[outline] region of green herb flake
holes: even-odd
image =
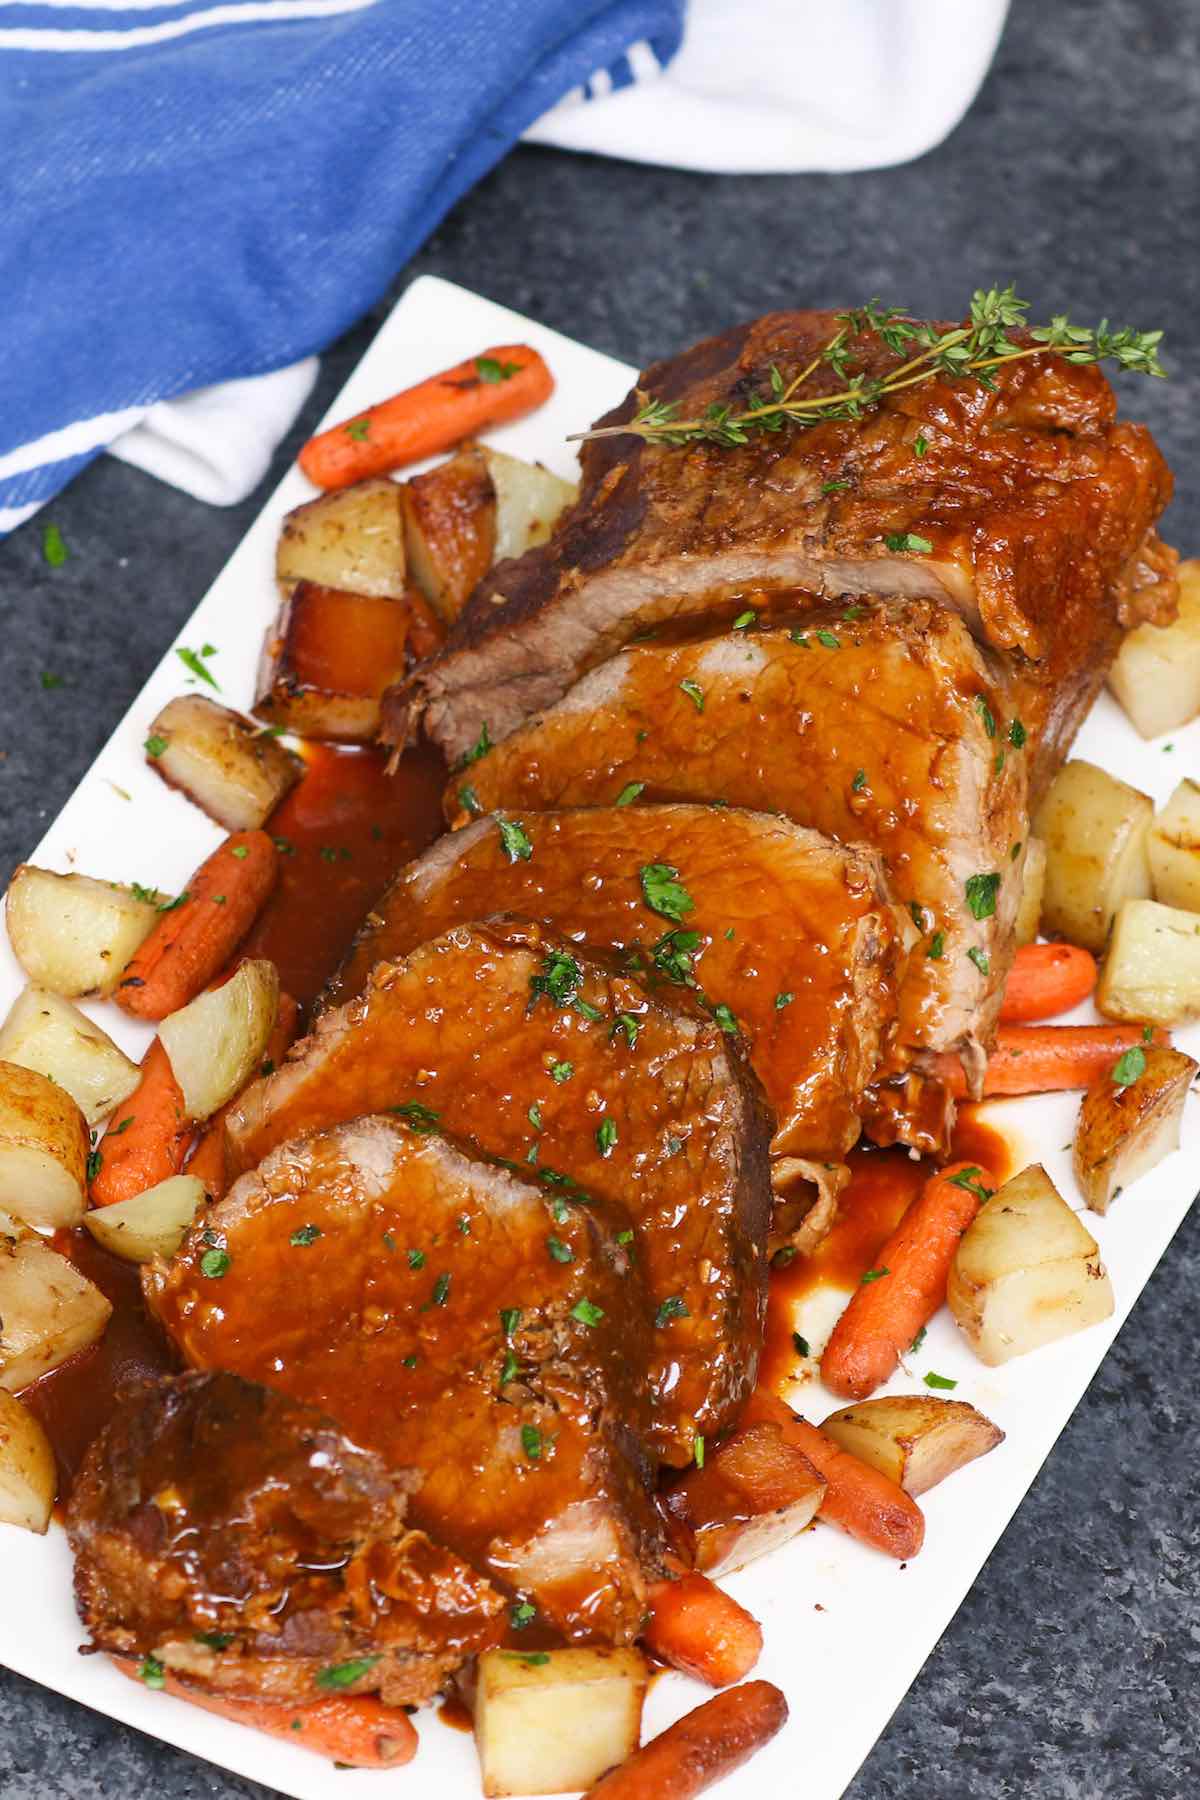
[[[537,1607],[529,1601],[521,1601],[514,1604],[510,1610],[510,1623],[513,1629],[522,1630],[532,1623],[537,1615]]]
[[[945,940],[945,933],[939,930],[933,934],[926,951],[926,957],[930,960],[941,960],[944,954]]]
[[[942,1390],[954,1390],[958,1384],[957,1380],[945,1377],[930,1370],[924,1377],[925,1385],[931,1389]]]
[[[915,925],[919,931],[923,932],[926,927],[926,917],[924,908],[918,902],[912,901],[908,906]]]
[[[216,1652],[222,1651],[235,1641],[235,1633],[213,1631],[193,1634],[194,1641]]]
[[[636,1046],[638,1036],[642,1028],[642,1021],[634,1014],[627,1012],[621,1012],[610,1029],[610,1038],[623,1033],[630,1047]]]
[[[821,483],[820,490],[821,495],[828,495],[835,492],[848,490],[852,484],[845,480],[829,480]]]
[[[793,1346],[799,1356],[808,1359],[811,1355],[811,1349],[808,1341],[800,1332],[794,1331],[792,1335]]]
[[[722,1031],[728,1035],[734,1036],[739,1035],[740,1029],[736,1018],[732,1011],[727,1004],[722,1002],[712,1007],[712,1017]]]
[[[158,734],[153,734],[144,741],[144,749],[147,757],[153,760],[159,758],[167,750],[169,742],[167,738]]]
[[[616,1242],[622,1245],[627,1245],[632,1243],[634,1238],[634,1233],[632,1229],[626,1228],[617,1234],[616,1238]]]
[[[742,632],[748,630],[757,622],[757,612],[752,609],[747,609],[738,615],[733,621],[732,630]]]
[[[52,567],[61,567],[69,558],[70,554],[59,527],[52,523],[45,526],[42,536],[42,554],[45,562]]]
[[[914,440],[913,447],[914,453],[917,458],[923,458],[926,454],[928,447],[928,441],[923,433],[919,433]]]
[[[1027,729],[1019,718],[1014,718],[1010,723],[1008,736],[1010,744],[1015,748],[1019,749],[1025,746],[1028,736]]]
[[[1140,1046],[1133,1046],[1124,1052],[1112,1069],[1111,1078],[1115,1086],[1122,1088],[1132,1085],[1145,1073],[1147,1062],[1145,1050]]]
[[[426,1263],[426,1255],[420,1248],[411,1248],[406,1253],[409,1267],[416,1272],[424,1268]]]
[[[614,803],[619,808],[630,804],[637,799],[644,790],[645,782],[633,781],[623,786]]]
[[[538,1131],[542,1130],[543,1121],[539,1103],[535,1101],[528,1107],[527,1117],[530,1124]]]
[[[788,1244],[783,1246],[771,1255],[771,1267],[781,1269],[788,1266],[797,1256],[796,1246]]]
[[[583,972],[579,963],[566,952],[552,951],[544,958],[539,972],[530,978],[531,1007],[543,995],[561,1008],[569,1007],[575,999],[577,991],[583,980]]]
[[[571,1310],[571,1316],[578,1322],[590,1328],[598,1326],[605,1316],[604,1309],[584,1297]]]
[[[547,1248],[551,1258],[560,1264],[570,1264],[574,1259],[574,1251],[557,1237],[552,1235],[547,1237],[546,1242]]]
[[[414,1369],[418,1366],[419,1360],[418,1356],[414,1353],[408,1353],[402,1360],[403,1366],[409,1369]]]
[[[502,1652],[505,1660],[520,1663],[527,1667],[533,1668],[546,1666],[550,1661],[550,1656],[548,1652],[532,1652],[528,1653],[508,1652]]]
[[[166,1682],[166,1671],[162,1662],[151,1654],[142,1659],[138,1668],[139,1679],[149,1688],[157,1690],[164,1690]]]
[[[931,553],[933,547],[930,540],[911,532],[886,534],[884,541],[886,548],[893,552]]]
[[[321,1668],[316,1675],[316,1685],[326,1691],[337,1692],[351,1687],[369,1673],[382,1659],[382,1655],[376,1654]]]
[[[703,713],[705,704],[705,697],[702,688],[694,680],[686,679],[679,683],[681,689],[692,701],[698,712]]]
[[[521,1428],[521,1437],[522,1447],[528,1460],[537,1461],[541,1459],[543,1445],[541,1432],[538,1428],[529,1424],[524,1424]]]
[[[482,726],[478,737],[474,745],[466,752],[461,760],[459,767],[464,768],[473,764],[482,758],[493,747],[486,720]]]
[[[618,1140],[618,1130],[614,1121],[607,1116],[601,1122],[595,1133],[596,1142],[602,1156],[606,1157],[610,1155]]]
[[[102,1167],[102,1157],[99,1150],[94,1150],[88,1155],[86,1166],[86,1177],[90,1183],[98,1177]]]
[[[481,815],[482,807],[475,790],[470,784],[464,784],[458,788],[458,798],[460,803],[467,812],[474,816]]]
[[[382,1234],[382,1241],[385,1247],[390,1253],[394,1253],[397,1248],[397,1242],[393,1234],[390,1230],[385,1230]]]
[[[549,1071],[551,1078],[555,1083],[560,1085],[570,1080],[574,1072],[574,1065],[569,1061],[556,1061],[551,1064]]]
[[[981,920],[994,916],[998,891],[1001,883],[1001,875],[997,872],[971,874],[965,884],[965,896],[969,911],[976,920]]]
[[[502,1333],[506,1339],[510,1339],[517,1329],[519,1325],[521,1315],[519,1308],[505,1308],[500,1311],[499,1317]]]
[[[42,689],[48,691],[60,688],[65,685],[64,679],[61,675],[48,671],[42,671],[39,676],[40,685]]]
[[[695,931],[674,931],[664,935],[653,948],[651,953],[655,966],[670,980],[680,985],[694,986],[693,963],[693,953],[701,943],[701,934]]]
[[[860,792],[866,787],[867,781],[867,777],[865,769],[861,768],[856,772],[851,785],[853,791]]]
[[[201,655],[189,648],[176,646],[176,654],[187,669],[195,676],[219,692],[220,685],[201,659]]]
[[[395,1105],[388,1110],[402,1118],[413,1132],[419,1135],[426,1135],[439,1132],[441,1128],[441,1118],[440,1113],[415,1100]]]
[[[986,734],[989,739],[994,739],[996,735],[996,723],[995,718],[986,699],[983,695],[976,695],[975,705],[983,723]]]
[[[780,992],[775,995],[774,1004],[775,1010],[782,1010],[791,1004],[795,997],[793,992]]]
[[[203,1276],[212,1279],[220,1279],[224,1277],[231,1265],[231,1257],[224,1249],[214,1248],[206,1251],[200,1260],[200,1269]]]
[[[443,1307],[447,1304],[452,1278],[450,1273],[444,1272],[437,1277],[433,1288],[431,1298],[433,1307]]]
[[[809,649],[809,640],[808,635],[799,629],[794,629],[789,632],[789,641],[805,649]]]
[[[663,863],[649,863],[640,868],[640,881],[644,902],[648,908],[662,916],[677,922],[682,921],[694,908],[694,899],[679,880],[679,868]]]
[[[835,651],[840,650],[841,646],[840,639],[831,631],[822,628],[815,633],[817,641],[825,647]]]
[[[289,1239],[290,1245],[294,1247],[309,1247],[323,1234],[321,1228],[311,1224],[305,1224],[292,1233]]]
[[[911,1354],[915,1354],[919,1352],[927,1336],[927,1327],[923,1325],[918,1332],[909,1348]]]
[[[655,1314],[654,1323],[657,1328],[663,1328],[675,1319],[690,1316],[688,1307],[681,1295],[672,1295],[665,1298],[660,1304]]]
[[[884,1266],[866,1270],[860,1278],[860,1282],[865,1285],[876,1282],[890,1274],[890,1269]]]
[[[968,958],[974,965],[982,976],[987,976],[990,972],[990,960],[987,953],[981,948],[977,946],[972,946],[967,949],[966,954]]]
[[[981,1179],[982,1171],[978,1166],[970,1165],[947,1177],[949,1183],[973,1194],[981,1204],[992,1197],[994,1191],[983,1184]]]
[[[533,846],[520,821],[510,820],[497,816],[496,821],[504,851],[510,863],[515,863],[520,860],[528,861],[532,858]]]
[[[507,362],[481,354],[474,359],[474,365],[477,373],[481,380],[490,384],[498,384],[508,380],[521,371],[521,364],[513,362]]]
[[[693,1461],[696,1469],[703,1469],[705,1462],[705,1439],[701,1434],[695,1434],[693,1442]]]
[[[368,439],[370,431],[370,421],[368,417],[363,417],[346,423],[345,429],[347,437],[356,442],[363,442]]]

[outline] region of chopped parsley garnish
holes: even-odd
[[[1002,878],[998,872],[972,874],[965,883],[965,894],[968,908],[975,920],[982,920],[995,915],[997,895]]]
[[[212,1279],[223,1278],[231,1265],[231,1258],[225,1250],[214,1248],[206,1251],[200,1260],[200,1269],[203,1276]]]
[[[457,1220],[457,1228],[462,1236],[470,1235],[471,1231],[471,1224],[470,1217],[466,1214],[462,1214]]]
[[[773,1253],[771,1257],[771,1266],[775,1268],[783,1268],[789,1265],[795,1258],[798,1251],[794,1245],[789,1244],[783,1246]]]
[[[723,1032],[729,1035],[738,1035],[740,1030],[736,1017],[726,1003],[721,1002],[712,1007],[712,1015],[715,1021]]]
[[[886,548],[893,552],[903,552],[930,553],[933,547],[930,540],[910,532],[887,534],[884,539]]]
[[[320,1227],[310,1224],[305,1224],[292,1233],[289,1239],[290,1245],[294,1247],[309,1247],[323,1234]]]
[[[506,1339],[512,1337],[520,1322],[520,1308],[505,1308],[500,1311],[499,1316],[502,1332]]]
[[[840,641],[832,631],[821,629],[815,633],[818,642],[828,649],[840,651],[841,645]]]
[[[86,1171],[87,1180],[90,1182],[95,1180],[99,1174],[102,1167],[102,1157],[99,1150],[93,1150],[87,1158]]]
[[[810,1357],[811,1352],[808,1340],[798,1332],[792,1332],[792,1342],[797,1354],[804,1359]]]
[[[621,1012],[610,1029],[610,1036],[614,1037],[623,1032],[630,1047],[636,1046],[637,1039],[642,1027],[642,1021],[634,1014],[627,1012]]]
[[[977,695],[975,701],[976,708],[980,715],[988,739],[994,738],[996,734],[996,723],[995,718],[984,696]]]
[[[863,1285],[875,1282],[885,1277],[890,1273],[890,1269],[884,1265],[880,1267],[866,1270],[859,1279]]]
[[[694,930],[668,932],[653,948],[651,954],[656,967],[670,980],[681,985],[695,985],[692,969],[693,953],[701,944],[701,934]]]
[[[535,1101],[528,1107],[527,1117],[530,1124],[538,1131],[542,1130],[543,1121],[539,1103]]]
[[[797,628],[789,632],[789,640],[800,647],[807,649],[809,646],[809,639],[806,633]]]
[[[698,712],[703,712],[705,704],[705,697],[702,688],[694,680],[686,679],[679,683],[681,689],[692,701]]]
[[[220,686],[202,659],[203,655],[213,653],[210,646],[205,646],[200,654],[188,648],[176,646],[176,654],[192,674],[219,692]]]
[[[464,755],[459,765],[460,768],[466,768],[482,758],[493,746],[489,735],[488,726],[485,720],[482,726],[478,737],[475,743]]]
[[[440,1113],[414,1100],[393,1106],[390,1110],[395,1114],[403,1118],[413,1132],[422,1135],[439,1132],[441,1125]]]
[[[1001,774],[1005,765],[1006,757],[1006,752],[1002,749],[996,752],[994,758],[994,773],[997,778]]]
[[[530,1602],[526,1601],[521,1601],[514,1604],[510,1610],[510,1623],[513,1629],[521,1630],[528,1626],[537,1617],[537,1607]]]
[[[621,790],[614,803],[618,807],[626,806],[636,800],[644,790],[645,782],[634,781],[626,784]]]
[[[851,484],[844,480],[828,480],[821,484],[820,489],[821,495],[827,495],[837,491],[848,490]]]
[[[1014,718],[1009,727],[1009,741],[1014,748],[1020,749],[1026,744],[1028,735],[1026,727],[1019,718]]]
[[[925,1385],[931,1389],[952,1390],[956,1388],[958,1384],[957,1380],[945,1377],[930,1370],[924,1377]]]
[[[505,853],[512,864],[520,860],[530,860],[533,853],[533,846],[520,821],[510,820],[498,816],[496,821]]]
[[[693,1442],[693,1462],[698,1469],[703,1469],[705,1461],[705,1439],[701,1434],[695,1434]]]
[[[584,1297],[572,1308],[571,1315],[575,1320],[584,1325],[593,1328],[597,1326],[605,1316],[604,1309]]]
[[[222,1651],[235,1641],[235,1633],[213,1631],[194,1634],[194,1641],[214,1651]]]
[[[474,788],[469,784],[463,784],[458,790],[458,798],[464,809],[473,815],[478,815],[483,811]]]
[[[158,734],[153,734],[144,741],[144,750],[149,758],[156,759],[162,755],[168,747],[168,739]]]
[[[990,973],[990,960],[987,953],[978,946],[972,946],[967,949],[966,954],[981,974],[985,976]]]
[[[492,357],[480,355],[474,359],[474,365],[478,375],[485,383],[496,384],[505,381],[520,372],[521,364],[512,362],[505,362]]]
[[[69,558],[69,552],[58,526],[54,524],[48,524],[44,529],[42,539],[42,552],[45,562],[52,567],[61,567]]]
[[[158,1690],[164,1689],[166,1680],[166,1671],[162,1662],[154,1656],[147,1655],[140,1663],[138,1669],[138,1676],[147,1687]]]
[[[606,1157],[610,1155],[618,1140],[618,1130],[614,1121],[607,1116],[601,1122],[595,1133],[596,1143],[602,1155]]]
[[[521,1663],[526,1666],[532,1668],[545,1666],[550,1662],[550,1656],[548,1652],[532,1652],[528,1653],[502,1652],[505,1660]]]
[[[245,860],[249,853],[247,845],[235,845],[230,848],[230,855],[238,861]]]
[[[414,1353],[408,1353],[402,1360],[404,1367],[411,1369],[415,1369],[418,1365],[419,1357]]]
[[[944,954],[945,934],[940,930],[933,934],[926,951],[926,958],[932,960],[940,960]]]
[[[339,1691],[350,1687],[370,1672],[382,1659],[381,1655],[375,1654],[322,1668],[316,1675],[316,1685],[327,1691]]]
[[[577,996],[574,1004],[577,1012],[583,1017],[591,1022],[598,1022],[603,1016],[601,1010],[582,998]]]
[[[426,1257],[424,1252],[418,1248],[410,1248],[407,1252],[407,1259],[410,1269],[417,1271],[423,1269],[426,1263]]]
[[[1139,1046],[1133,1046],[1125,1051],[1113,1067],[1111,1077],[1114,1085],[1123,1088],[1133,1084],[1144,1074],[1147,1062],[1145,1051]]]
[[[529,1460],[536,1461],[541,1458],[542,1450],[542,1436],[537,1427],[525,1423],[521,1428],[521,1440],[524,1453]]]
[[[981,1203],[991,1198],[994,1191],[982,1184],[981,1178],[982,1170],[977,1166],[972,1165],[960,1170],[947,1178],[951,1184],[959,1187],[973,1194]]]
[[[39,678],[42,689],[47,691],[56,689],[65,685],[63,676],[49,671],[41,671]]]
[[[569,1061],[557,1061],[551,1064],[549,1071],[552,1080],[557,1084],[562,1084],[570,1080],[574,1072],[574,1065]]]
[[[574,1260],[574,1251],[555,1236],[549,1236],[546,1240],[547,1248],[552,1259],[561,1264],[568,1264]]]
[[[389,1230],[385,1230],[382,1235],[382,1241],[386,1249],[390,1252],[394,1252],[397,1247],[397,1243],[393,1233]]]
[[[544,959],[539,972],[530,979],[531,1005],[544,995],[561,1008],[570,1007],[583,980],[583,972],[579,963],[566,952],[550,951]]]
[[[918,1332],[910,1347],[910,1353],[914,1354],[918,1353],[926,1338],[927,1334],[927,1327],[923,1325]]]
[[[664,917],[679,922],[694,909],[694,899],[679,880],[679,868],[663,863],[649,863],[640,868],[640,880],[643,897],[648,908]]]
[[[656,1327],[661,1328],[678,1318],[690,1316],[688,1307],[681,1295],[670,1295],[661,1302],[655,1314],[654,1323]]]
[[[852,782],[852,790],[859,793],[866,786],[867,780],[865,769],[861,768],[857,770]]]
[[[928,441],[923,434],[919,433],[914,440],[913,446],[914,454],[919,458],[925,457],[928,447]]]
[[[363,442],[368,438],[370,430],[370,420],[366,416],[355,420],[348,422],[345,428],[346,434],[352,441]]]
[[[794,999],[794,993],[790,992],[780,992],[776,994],[774,1001],[774,1006],[776,1010],[782,1010],[792,1003]]]
[[[735,631],[746,631],[757,622],[757,612],[752,609],[747,609],[736,617],[731,628]]]
[[[452,1278],[450,1273],[444,1272],[436,1278],[432,1293],[432,1305],[436,1307],[444,1307],[447,1302]]]
[[[294,854],[294,846],[292,842],[286,838],[281,836],[275,836],[272,840],[277,852],[283,855],[289,855]]]
[[[510,1348],[505,1355],[499,1378],[499,1386],[503,1387],[516,1378],[520,1368],[519,1360],[515,1352]]]
[[[627,1245],[633,1242],[634,1236],[633,1229],[627,1228],[617,1234],[616,1238],[616,1242],[623,1245]]]
[[[924,908],[918,903],[913,901],[909,903],[909,909],[915,925],[919,931],[924,931],[926,923]]]

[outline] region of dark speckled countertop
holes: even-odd
[[[863,175],[715,179],[527,149],[515,153],[457,209],[394,286],[397,294],[418,271],[443,274],[631,362],[645,362],[738,318],[783,305],[839,305],[877,294],[929,315],[955,315],[972,286],[1013,279],[1039,309],[1165,328],[1171,382],[1126,384],[1126,405],[1153,425],[1180,485],[1165,531],[1186,552],[1200,550],[1200,9],[1195,0],[1016,0],[998,60],[968,119],[940,149],[907,168]],[[1200,1217],[1187,1221],[1002,1542],[849,1791],[854,1800],[1187,1800],[1200,1794],[1200,1531],[1198,1523],[1195,1294],[1200,1290]],[[43,516],[0,545],[0,591],[5,641],[0,747],[0,879],[39,837],[240,538],[300,442],[357,361],[387,308],[385,301],[324,358],[318,390],[259,492],[233,510],[212,510],[114,461],[102,458]],[[87,1800],[152,1793],[160,1800],[263,1800],[267,1793],[0,1671],[1,1800]],[[39,550],[46,520],[57,522],[73,554],[64,568],[48,569]],[[43,669],[62,674],[66,687],[42,691]],[[795,1792],[804,1788],[801,1738]]]

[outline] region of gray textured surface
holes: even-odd
[[[971,115],[943,148],[904,170],[843,177],[709,179],[532,151],[518,152],[463,204],[395,285],[424,270],[444,274],[630,361],[644,361],[738,317],[783,304],[841,304],[877,293],[923,312],[955,314],[972,285],[1014,279],[1038,306],[1166,328],[1172,382],[1126,387],[1126,404],[1154,425],[1179,479],[1167,533],[1186,550],[1199,548],[1200,338],[1194,292],[1200,261],[1200,8],[1173,0],[1017,1],[998,61]],[[1188,1221],[1009,1531],[850,1791],[854,1800],[1188,1800],[1200,1792],[1200,1538],[1196,1504],[1195,1295],[1200,1284],[1200,1222]],[[118,464],[102,459],[50,510],[73,552],[62,570],[42,564],[40,520],[0,546],[0,592],[5,632],[0,777],[0,877],[39,836],[236,543],[295,448],[368,343],[383,306],[325,358],[319,390],[260,494],[229,512],[212,511]],[[163,1800],[248,1800],[266,1793],[0,1672],[1,1800],[91,1800],[152,1791]],[[803,1730],[852,1729],[853,1695],[843,1721],[804,1720],[803,1671],[796,1671],[797,1792],[803,1792]],[[43,692],[40,671],[63,675],[66,686]]]

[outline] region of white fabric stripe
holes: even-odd
[[[0,507],[0,534],[13,530],[34,514],[46,502],[42,501],[36,501],[19,507]]]
[[[0,480],[30,471],[43,465],[66,460],[108,443],[138,423],[145,415],[148,407],[140,406],[97,415],[56,430],[0,456]]]
[[[117,13],[154,10],[167,11],[186,5],[193,4],[195,0],[0,0],[0,15],[21,6],[43,9],[59,9],[77,11],[100,11]]]
[[[253,0],[248,4],[226,4],[181,19],[125,30],[86,30],[24,29],[0,30],[0,49],[61,52],[125,50],[182,36],[201,29],[224,25],[330,16],[364,10],[376,0],[273,0]]]
[[[635,81],[656,77],[662,72],[662,66],[650,43],[645,40],[640,40],[629,48],[627,56]],[[98,0],[89,0],[89,4],[98,3]],[[68,0],[60,0],[65,4]]]
[[[595,72],[588,83],[591,93],[591,98],[596,99],[608,96],[612,91],[612,83],[611,76],[606,68]]]

